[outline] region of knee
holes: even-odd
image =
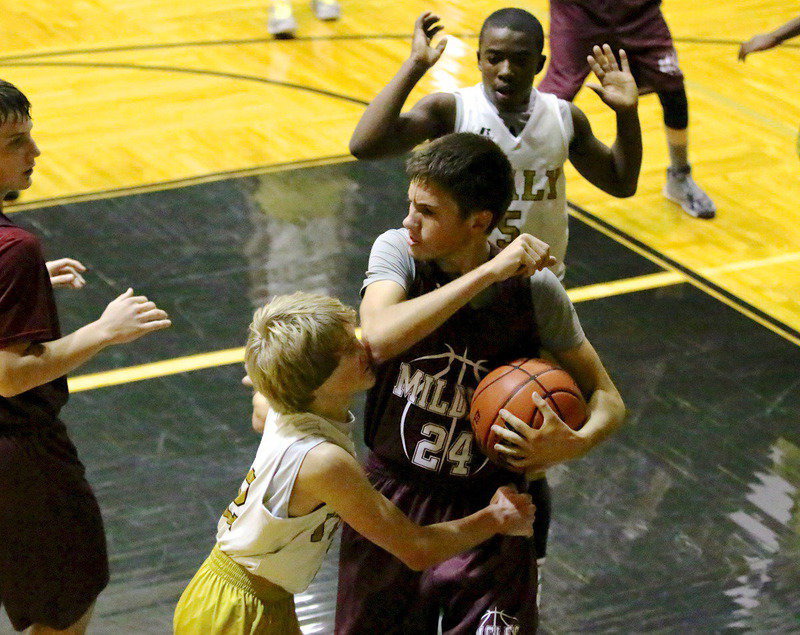
[[[658,96],[663,108],[663,112],[664,122],[667,127],[678,130],[685,130],[688,126],[688,102],[685,89],[682,85],[681,88],[676,90],[659,92]]]

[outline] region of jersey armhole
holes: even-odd
[[[308,453],[326,440],[314,437],[309,444],[309,437],[304,437],[293,442],[285,449],[272,472],[270,482],[265,491],[261,504],[270,514],[277,518],[290,519],[288,508],[297,477]],[[294,461],[289,472],[280,470],[286,460],[292,461],[295,457],[287,455],[298,450],[298,445],[306,446],[302,448],[302,460]],[[284,481],[276,486],[275,479],[280,474]]]
[[[463,99],[460,92],[457,91],[452,93],[455,101],[455,110],[454,127],[453,132],[459,132],[463,123],[464,113]]]

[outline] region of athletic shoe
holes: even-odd
[[[338,0],[311,0],[311,6],[314,13],[318,19],[325,21],[335,20],[339,18],[341,14],[341,7]]]
[[[296,21],[292,12],[292,8],[291,3],[287,0],[274,0],[268,10],[268,32],[277,38],[292,38],[297,27]]]
[[[18,191],[8,191],[10,192],[6,193],[3,200],[8,202],[15,201],[20,197],[20,192]]]
[[[663,192],[666,198],[680,205],[690,216],[703,219],[711,219],[715,217],[716,207],[714,203],[710,198],[697,184],[691,176],[691,168],[687,166],[683,168],[667,168],[667,178]]]

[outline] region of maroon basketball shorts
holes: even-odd
[[[339,635],[396,635],[436,633],[440,623],[443,634],[451,635],[484,632],[534,633],[537,625],[536,595],[537,591],[536,555],[531,541],[521,537],[496,536],[475,548],[423,572],[412,571],[390,554],[345,526],[342,534],[335,632]],[[462,487],[439,487],[430,482],[409,479],[381,463],[373,455],[367,468],[370,481],[412,520],[423,526],[466,516],[487,504],[499,483],[487,484],[479,489]]]
[[[99,507],[84,474],[84,468],[63,426],[59,424],[50,429],[29,434],[0,435],[0,604],[4,606],[14,628],[22,630],[35,623],[62,630],[75,623],[87,610],[108,582],[108,566],[105,537]]]
[[[641,93],[679,90],[683,85],[683,75],[678,65],[677,56],[669,29],[657,3],[647,4],[639,10],[625,12],[608,9],[606,13],[592,12],[580,4],[553,0],[550,4],[550,55],[546,75],[538,87],[540,91],[554,94],[563,99],[570,101],[574,99],[590,71],[587,59],[594,45],[610,44],[616,55],[620,48],[625,50],[629,58],[632,72]]]

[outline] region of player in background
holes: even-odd
[[[767,33],[759,34],[754,35],[751,39],[741,45],[738,54],[738,59],[744,62],[748,54],[768,50],[777,46],[786,40],[800,35],[800,17],[797,17]]]
[[[294,37],[297,25],[292,8],[291,0],[273,0],[268,9],[268,32],[276,38],[283,39]],[[313,12],[318,19],[324,21],[331,21],[339,19],[341,14],[341,6],[339,0],[311,0],[310,4]]]
[[[219,520],[216,546],[182,595],[174,616],[175,633],[197,634],[251,632],[280,635],[300,632],[292,594],[304,591],[318,571],[341,520],[386,551],[398,557],[410,569],[421,571],[468,549],[498,533],[529,537],[534,514],[530,496],[501,485],[471,516],[423,527],[407,519],[396,507],[370,485],[357,460],[351,435],[355,420],[349,408],[354,396],[372,386],[375,380],[367,350],[355,335],[355,311],[331,297],[302,293],[277,297],[255,313],[246,347],[245,364],[254,389],[269,400],[270,409],[263,420],[264,398],[254,399],[253,426],[265,430],[256,457],[240,491]]]
[[[126,343],[171,325],[167,315],[144,296],[134,296],[131,288],[111,302],[97,320],[62,338],[52,290],[53,286],[82,288],[84,267],[80,262],[67,258],[45,263],[38,239],[2,214],[2,201],[8,192],[30,188],[36,158],[41,154],[31,134],[30,102],[10,83],[0,80],[0,510],[0,601],[16,630],[31,628],[31,633],[56,632],[85,633],[95,599],[109,581],[105,538],[99,507],[84,475],[85,469],[58,413],[68,399],[67,374],[110,345]]]
[[[641,93],[656,92],[661,102],[670,162],[666,172],[665,196],[680,205],[685,212],[696,218],[710,219],[715,216],[716,208],[712,200],[694,181],[688,157],[688,103],[682,74],[669,30],[660,8],[661,0],[550,0],[550,62],[545,77],[537,88],[542,91],[572,102],[590,71],[586,58],[598,41],[609,42],[616,48],[624,48],[628,54],[632,72]]]
[[[526,485],[524,478],[489,462],[478,450],[468,418],[470,398],[481,379],[492,369],[521,357],[538,357],[547,349],[575,380],[588,400],[589,419],[580,431],[573,431],[541,402],[547,421],[538,431],[509,421],[502,450],[512,466],[527,471],[532,480],[528,489],[537,507],[533,541],[499,536],[422,574],[410,570],[398,560],[345,527],[342,535],[336,620],[337,635],[423,633],[472,634],[502,622],[514,633],[530,633],[536,630],[536,559],[545,557],[550,494],[543,473],[548,466],[580,457],[613,432],[625,417],[622,399],[584,332],[563,286],[548,267],[554,262],[545,243],[524,233],[502,250],[489,244],[487,237],[513,198],[513,170],[503,151],[491,139],[468,132],[444,135],[415,151],[407,164],[409,208],[401,229],[387,231],[376,239],[371,252],[361,306],[362,334],[377,364],[377,383],[368,393],[365,411],[365,441],[370,450],[366,471],[372,483],[415,522],[437,522],[473,512],[497,485],[515,479],[521,491]]]
[[[554,271],[563,278],[568,235],[567,203],[563,165],[568,158],[585,178],[605,192],[622,198],[635,194],[641,162],[642,146],[637,107],[638,93],[624,52],[620,51],[620,65],[609,47],[594,47],[589,61],[601,84],[592,87],[617,116],[617,138],[610,148],[595,138],[588,119],[578,107],[532,88],[534,77],[544,68],[544,32],[537,18],[522,9],[501,9],[488,16],[481,29],[477,57],[482,83],[450,93],[438,92],[424,97],[405,113],[400,113],[412,89],[443,54],[446,39],[431,47],[431,39],[442,29],[437,16],[427,11],[416,20],[410,56],[385,88],[370,103],[358,123],[350,141],[350,152],[359,159],[371,159],[403,153],[424,141],[453,132],[472,132],[488,136],[505,151],[515,171],[515,195],[507,213],[491,234],[491,240],[503,248],[522,233],[529,233],[547,243],[556,260]]]

